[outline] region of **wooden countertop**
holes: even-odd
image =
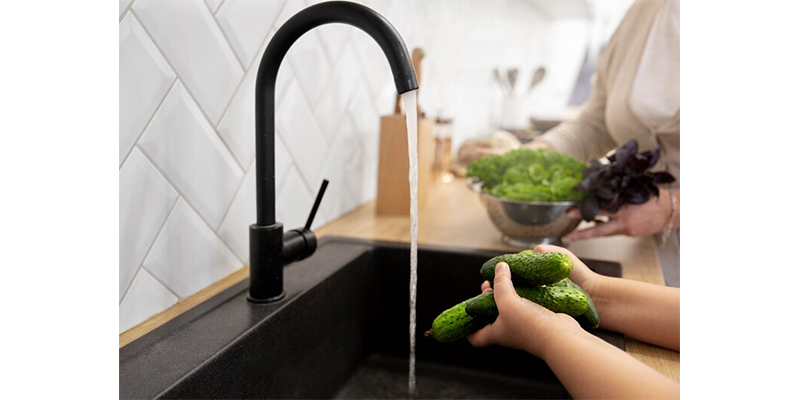
[[[464,179],[456,179],[448,183],[437,183],[431,187],[426,204],[420,204],[419,244],[424,245],[435,245],[494,250],[520,250],[508,246],[501,241],[499,231],[493,226],[477,196],[467,189]],[[651,238],[619,237],[593,239],[572,244],[568,247],[579,257],[621,262],[623,277],[656,284],[664,285],[654,242]],[[316,232],[319,237],[336,236],[393,241],[410,242],[410,223],[408,215],[388,216],[375,216],[375,202],[370,202],[328,224]],[[248,268],[244,267],[224,279],[129,330],[120,335],[120,348],[214,295],[248,277]],[[626,352],[676,381],[680,380],[680,353],[647,344],[628,338],[626,342]]]

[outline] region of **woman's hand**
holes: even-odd
[[[494,288],[494,297],[499,311],[499,315],[496,321],[473,334],[467,337],[471,344],[476,347],[484,347],[494,344],[526,351],[538,357],[546,360],[546,352],[551,341],[560,339],[567,335],[582,335],[587,334],[573,318],[565,314],[557,314],[535,303],[520,297],[516,292],[512,283],[510,269],[506,263],[498,263],[495,269]]]
[[[664,230],[669,223],[672,212],[670,193],[664,189],[659,189],[659,196],[653,196],[645,203],[637,205],[627,204],[621,207],[617,213],[610,214],[602,210],[599,215],[609,217],[607,222],[596,221],[594,226],[570,233],[562,239],[567,243],[594,237],[617,235],[642,236],[653,234]],[[580,218],[580,211],[576,209],[570,212],[571,216]],[[679,189],[674,192],[679,200]],[[679,226],[677,217],[675,227]]]
[[[534,150],[539,149],[551,149],[552,151],[552,147],[546,142],[542,140],[534,140],[529,142],[522,145],[522,147]]]

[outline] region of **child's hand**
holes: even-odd
[[[546,351],[550,342],[571,333],[578,334],[584,334],[578,323],[571,317],[565,314],[557,314],[535,303],[519,297],[512,284],[510,270],[507,264],[502,262],[497,264],[495,271],[494,286],[494,297],[499,311],[499,315],[496,321],[468,337],[471,344],[476,347],[484,347],[495,344],[518,349],[526,351],[536,356],[546,360]]]
[[[599,296],[598,292],[602,276],[589,269],[582,261],[571,252],[565,248],[557,246],[540,244],[534,248],[534,252],[542,253],[543,252],[556,252],[565,254],[569,256],[573,263],[573,269],[569,277],[572,281],[576,283],[594,299]]]
[[[580,286],[594,299],[597,295],[598,280],[602,277],[590,269],[577,257],[568,250],[562,247],[551,245],[537,245],[533,250],[538,253],[547,252],[557,252],[565,254],[569,256],[573,263],[573,270],[569,277],[574,282]],[[492,287],[489,281],[484,281],[481,287],[482,294],[489,291]]]

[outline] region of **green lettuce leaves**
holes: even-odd
[[[587,168],[586,164],[569,155],[546,149],[516,149],[501,155],[491,155],[480,158],[469,165],[467,171],[467,176],[479,179],[483,184],[483,191],[494,196],[520,201],[542,201],[546,202],[563,201],[580,201],[585,197],[586,193],[573,188],[583,180],[583,171]]]

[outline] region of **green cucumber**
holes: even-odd
[[[543,287],[519,287],[515,289],[519,296],[543,306],[554,312],[567,314],[574,317],[584,314],[588,310],[590,298],[581,290],[569,287],[559,286],[545,286]],[[465,311],[468,316],[487,323],[493,323],[499,315],[493,292],[486,292],[466,302]]]
[[[481,269],[481,273],[486,280],[493,282],[496,264],[503,261],[509,265],[514,285],[532,287],[554,283],[568,277],[572,271],[573,265],[569,256],[556,252],[537,253],[532,250],[526,250],[519,253],[506,254],[495,257],[484,263]]]
[[[578,285],[568,278],[555,283],[551,286],[559,286],[579,290],[585,294],[589,302],[589,306],[584,314],[576,316],[575,318],[585,330],[593,330],[599,327],[599,315],[597,309],[590,296]]]
[[[440,314],[433,322],[431,329],[423,334],[427,337],[431,336],[439,342],[451,342],[463,338],[472,333],[484,327],[488,323],[474,319],[466,313],[465,308],[468,301],[481,297],[476,295],[476,297],[462,302],[448,309]]]

